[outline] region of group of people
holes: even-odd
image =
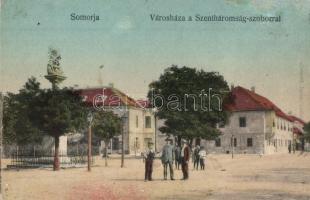
[[[167,180],[168,170],[169,167],[170,180],[175,180],[174,177],[173,163],[174,163],[177,170],[181,165],[183,176],[182,180],[187,180],[189,177],[188,166],[191,154],[191,150],[187,141],[182,139],[181,146],[173,146],[172,139],[166,139],[166,143],[162,150],[161,156],[161,160],[164,170],[164,180]],[[148,148],[144,154],[145,164],[145,181],[152,181],[153,161],[155,158],[155,153],[153,149],[153,143],[149,143]],[[197,163],[197,170],[199,162],[201,169],[205,169],[205,164],[206,152],[203,147],[196,146],[194,150],[193,159],[195,168]],[[198,159],[198,163],[197,162]]]
[[[200,169],[203,170],[205,169],[205,167],[206,151],[203,146],[201,146],[197,145],[194,149],[192,157],[194,159],[192,159],[194,163],[194,169],[198,170],[198,166],[200,165]]]

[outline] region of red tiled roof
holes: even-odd
[[[135,101],[142,107],[145,108],[151,108],[151,105],[149,101],[144,99],[139,99]]]
[[[94,101],[96,101],[96,105],[101,106],[102,106],[102,95],[104,98],[104,106],[112,106],[110,107],[119,106],[130,106],[142,108],[142,106],[136,101],[132,98],[120,91],[114,88],[110,87],[103,87],[101,88],[89,88],[77,90],[77,91],[83,98],[86,104],[90,106],[94,104]]]
[[[269,110],[274,110],[277,116],[292,121],[292,119],[279,108],[272,102],[268,99],[254,92],[239,86],[232,89],[232,90],[230,94],[230,100],[229,102],[224,104],[224,108],[230,111],[250,111]]]
[[[302,124],[303,125],[307,124],[306,123],[306,122],[299,118],[295,116],[291,115],[289,117],[294,121],[296,121]]]

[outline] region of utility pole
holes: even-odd
[[[232,154],[232,160],[234,157],[234,135],[232,134],[231,142],[232,152],[231,150]]]
[[[2,145],[3,141],[2,142],[3,135],[3,122],[2,124],[3,118],[3,97],[1,91],[0,93],[0,199],[2,199],[2,157],[3,143]]]
[[[88,164],[88,170],[90,173],[91,169],[91,155],[92,153],[91,154],[92,150],[91,152],[92,148],[92,138],[91,134],[92,136],[91,129],[93,117],[93,114],[90,112],[89,111],[87,118],[89,124],[88,129],[88,158],[87,156]]]
[[[126,112],[122,115],[121,120],[122,121],[121,125],[122,141],[122,148],[121,163],[121,168],[125,167],[124,166],[124,136],[126,121],[127,119]]]
[[[89,125],[88,130],[88,171],[91,171],[91,153],[92,155],[91,150],[92,150],[91,147],[92,149],[91,144],[91,125]]]
[[[154,137],[155,143],[155,149],[154,147],[155,151],[156,154],[157,150],[157,115],[155,114],[157,114],[155,110],[154,115],[154,128],[155,126],[154,131],[154,135],[155,133]]]
[[[300,70],[299,85],[299,116],[302,120],[303,118],[303,93],[304,85],[303,70],[303,65],[304,64],[300,63]]]
[[[124,130],[122,125],[122,131],[121,129],[122,133],[122,145],[121,160],[121,168],[125,167],[124,166]]]

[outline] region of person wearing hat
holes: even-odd
[[[162,152],[161,160],[164,167],[164,180],[167,180],[167,170],[169,164],[170,174],[170,179],[173,180],[174,180],[173,164],[174,158],[174,148],[171,143],[172,143],[172,140],[168,138],[166,140],[167,143],[164,146]]]
[[[153,164],[153,161],[155,157],[155,153],[153,149],[153,143],[151,142],[148,143],[148,148],[145,152],[144,154],[145,164],[145,181],[152,181]]]
[[[175,144],[174,152],[175,154],[175,167],[178,171],[181,165],[181,147],[177,144]]]
[[[182,145],[183,143],[181,153],[182,164],[181,166],[183,174],[183,179],[181,180],[187,180],[189,177],[188,167],[188,163],[190,158],[190,149],[186,140],[182,140]]]
[[[195,149],[194,147],[193,157],[194,165],[194,169],[198,170],[198,167],[200,159],[199,153],[200,149],[200,146],[198,145],[196,145]]]

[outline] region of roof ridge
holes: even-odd
[[[290,115],[288,116],[292,118],[292,120],[301,122],[302,124],[306,124],[306,122],[302,119],[294,115]]]
[[[256,96],[263,99],[264,100],[269,101],[267,102],[271,103],[271,109],[275,109],[279,110],[283,112],[278,106],[269,99],[257,93],[250,91],[249,89],[243,88],[244,89],[245,89],[250,96],[253,97],[254,101],[255,101],[264,107],[265,106],[267,106],[265,104],[254,97]]]
[[[137,108],[141,108],[141,105],[137,103],[137,101],[133,98],[126,94],[116,88],[112,87],[98,87],[94,88],[87,88],[76,90],[81,92],[82,95],[83,93],[87,96],[91,97],[92,99],[94,96],[94,95],[98,94],[99,91],[102,90],[104,91],[104,95],[109,96],[114,95],[118,97],[119,98],[118,102],[123,105],[137,107]],[[110,107],[110,103],[115,104],[114,100],[111,100],[111,98],[108,102],[107,98],[103,103],[104,104],[108,103]]]
[[[135,104],[133,105],[137,105],[141,107],[141,105],[137,103],[137,101],[133,98],[117,89],[113,87],[111,87],[111,90],[118,95],[121,99],[122,103],[126,104],[124,105],[129,105],[131,101],[133,103]],[[126,99],[123,98],[126,97]]]
[[[256,99],[253,95],[254,94],[260,97],[262,97],[262,96],[257,94],[253,92],[248,89],[244,88],[240,86],[239,86],[242,90],[246,92],[247,95],[251,97],[251,99],[255,101],[257,103],[264,108],[265,108],[265,104],[264,106],[260,101]]]
[[[277,105],[267,98],[250,90],[240,86],[238,86],[240,90],[241,89],[247,95],[256,103],[263,109],[268,110],[274,110],[278,116],[285,118],[290,121],[292,120],[291,117],[280,109]],[[266,102],[261,102],[264,101]]]

